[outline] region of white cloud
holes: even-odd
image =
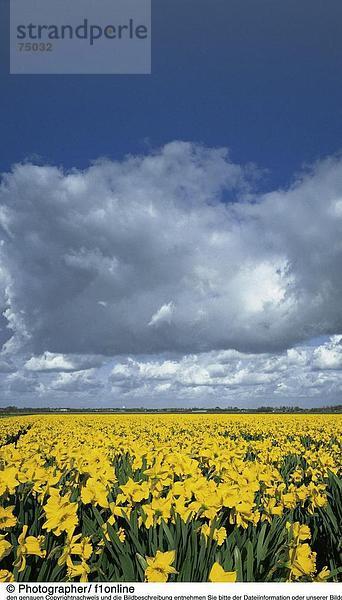
[[[330,343],[325,345],[320,346],[316,348],[313,354],[313,365],[318,369],[324,370],[337,369],[342,369],[342,336],[336,336],[338,335],[332,337]]]
[[[43,355],[39,356],[32,356],[25,364],[25,369],[32,371],[70,371],[74,370],[74,366],[71,360],[60,354],[54,354],[46,351]]]
[[[116,363],[110,374],[110,381],[117,393],[120,389],[123,395],[133,398],[157,398],[159,393],[164,392],[164,403],[168,400],[171,404],[176,399],[182,398],[193,399],[201,397],[204,406],[233,404],[246,405],[260,404],[271,401],[279,401],[285,404],[311,402],[324,393],[324,403],[336,402],[342,390],[342,379],[339,373],[322,373],[317,370],[317,356],[322,355],[338,343],[337,335],[318,348],[309,345],[290,349],[282,354],[246,354],[234,351],[214,351],[197,355],[191,354],[173,360],[161,358],[150,360],[143,358],[130,359]],[[332,368],[325,365],[325,369]]]
[[[248,170],[231,162],[227,151],[175,142],[148,156],[128,158],[120,162],[100,161],[84,172],[64,173],[54,167],[38,167],[28,164],[16,166],[13,172],[4,176],[0,192],[3,231],[2,266],[7,292],[4,302],[5,314],[14,335],[11,343],[37,355],[47,351],[56,354],[80,353],[84,354],[153,353],[161,351],[197,352],[217,348],[259,352],[286,348],[301,340],[335,331],[341,326],[341,283],[338,275],[341,258],[341,219],[333,208],[342,195],[342,163],[332,159],[318,164],[288,189],[262,195],[248,191]]]
[[[158,355],[118,358],[103,366],[83,371],[53,373],[50,369],[39,371],[19,370],[14,373],[0,375],[0,390],[5,402],[14,396],[28,406],[30,399],[40,398],[42,403],[58,403],[63,406],[70,403],[70,399],[77,403],[104,406],[156,406],[232,406],[251,406],[269,404],[319,405],[339,402],[342,390],[341,370],[326,361],[319,365],[318,358],[325,357],[333,348],[340,350],[340,336],[333,336],[317,347],[309,345],[296,347],[279,354],[266,353],[260,354],[243,353],[231,350],[196,354],[165,356]]]
[[[81,372],[65,373],[61,373],[49,383],[49,390],[60,392],[65,392],[72,393],[83,392],[87,393],[100,388],[102,384],[93,377],[93,372],[89,372],[79,371]]]
[[[288,363],[291,365],[305,366],[306,365],[308,361],[308,357],[306,351],[295,348],[291,348],[287,351],[287,355]]]
[[[175,306],[173,302],[172,301],[167,304],[162,305],[160,308],[152,317],[149,323],[148,324],[149,326],[153,326],[157,325],[161,323],[166,323],[170,324],[175,310]]]
[[[18,165],[3,177],[0,189],[0,301],[3,313],[0,322],[0,342],[4,344],[2,357],[4,394],[14,386],[58,394],[68,390],[94,389],[103,377],[105,394],[131,394],[132,400],[151,395],[187,402],[193,397],[211,402],[269,398],[322,397],[338,398],[341,373],[341,343],[337,337],[342,331],[342,281],[340,275],[342,256],[342,159],[332,158],[319,162],[296,179],[290,187],[263,194],[251,189],[250,169],[232,162],[226,150],[205,148],[191,143],[174,142],[147,156],[128,157],[120,161],[99,161],[86,170],[66,173],[51,166]],[[336,337],[314,349],[305,340],[335,333]],[[103,357],[118,357],[109,379]],[[93,374],[73,375],[94,368]]]
[[[99,356],[77,355],[69,355],[57,354],[46,351],[42,355],[36,356],[31,356],[24,365],[24,368],[29,371],[48,372],[70,372],[91,369],[94,367],[99,367],[104,361],[103,357]]]

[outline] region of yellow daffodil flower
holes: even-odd
[[[234,571],[229,572],[225,571],[221,565],[217,562],[215,562],[212,567],[210,571],[209,577],[209,581],[214,583],[225,582],[236,582],[237,577],[237,573]]]
[[[164,552],[157,550],[155,557],[146,557],[147,568],[145,570],[145,577],[148,582],[158,582],[162,583],[167,582],[169,575],[172,574],[177,573],[176,569],[172,565],[175,560],[175,550]]]

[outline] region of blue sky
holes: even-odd
[[[342,185],[340,152],[342,144],[342,4],[337,0],[166,0],[152,3],[152,76],[16,76],[8,74],[8,1],[1,0],[0,107],[0,173],[10,172],[14,164],[24,162],[7,178],[0,193],[4,247],[2,404],[92,405],[94,395],[105,405],[188,405],[323,404],[341,401],[341,318],[339,281]],[[86,170],[73,179],[49,167]],[[110,181],[115,181],[118,206],[107,203],[112,191]],[[150,206],[149,221],[136,207],[142,201]],[[192,223],[188,246],[183,243],[188,234],[182,228],[185,219]],[[226,199],[235,201],[221,215]],[[106,157],[95,167],[87,170],[92,161]],[[62,211],[57,203],[65,197],[69,198]],[[120,227],[107,231],[108,223],[121,223]],[[40,172],[25,163],[40,164]],[[140,158],[125,160],[127,153]]]
[[[286,183],[303,164],[340,150],[342,129],[342,84],[339,76],[342,60],[341,20],[342,6],[338,0],[289,0],[285,2],[268,0],[186,0],[153,2],[153,75],[146,76],[8,76],[8,35],[6,18],[1,18],[1,118],[0,131],[2,168],[33,155],[40,155],[44,161],[68,167],[86,167],[90,160],[103,155],[118,158],[127,153],[146,152],[149,146],[157,147],[175,139],[204,143],[209,146],[229,146],[236,162],[255,162],[261,167],[269,169],[269,181],[274,185]],[[6,17],[7,1],[1,0],[2,17]]]

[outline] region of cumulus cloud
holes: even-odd
[[[12,384],[20,387],[28,379],[30,389],[36,389],[30,374],[42,378],[44,387],[62,391],[95,383],[87,370],[101,368],[105,357],[131,355],[133,363],[125,360],[116,363],[110,378],[113,389],[149,390],[152,380],[161,394],[171,394],[176,385],[185,394],[215,394],[217,389],[254,390],[275,394],[292,394],[291,379],[282,380],[280,373],[296,371],[299,389],[329,388],[335,393],[341,366],[341,345],[335,338],[322,348],[308,351],[304,342],[314,337],[342,334],[342,280],[340,276],[342,257],[342,158],[336,157],[323,160],[300,174],[289,187],[264,194],[255,189],[255,169],[233,163],[227,150],[176,141],[147,156],[127,157],[121,161],[100,160],[84,171],[64,172],[56,167],[19,164],[1,178],[0,195],[0,302],[2,306],[0,333],[4,376],[12,370],[21,355],[24,363],[17,367],[22,379],[14,378]],[[178,359],[159,360],[160,353],[178,355]],[[220,359],[206,362],[211,353],[219,353]]]
[[[67,371],[74,370],[73,363],[67,358],[62,355],[54,354],[49,352],[45,352],[42,356],[37,357],[33,355],[25,364],[25,369],[32,371]]]
[[[58,374],[58,376],[51,381],[46,391],[60,391],[69,393],[82,392],[89,392],[101,388],[101,383],[94,378],[92,372],[88,372],[80,371],[81,372],[67,373],[67,372]]]
[[[2,210],[0,214],[3,231],[2,262],[7,281],[4,314],[15,337],[35,352],[116,354],[125,352],[198,351],[230,347],[251,351],[281,349],[310,336],[336,332],[341,323],[339,262],[341,258],[339,196],[342,192],[342,166],[338,160],[326,161],[299,179],[290,189],[240,201],[247,188],[248,170],[231,162],[226,151],[174,142],[151,156],[125,159],[121,162],[99,162],[83,172],[63,173],[55,168],[21,164],[3,178],[0,195]],[[231,202],[224,202],[227,193]]]
[[[99,356],[65,355],[52,353],[47,351],[38,356],[31,356],[25,363],[24,368],[29,371],[48,372],[70,372],[91,369],[102,364],[103,358]]]
[[[303,398],[311,400],[325,394],[325,402],[337,399],[342,390],[342,382],[339,372],[332,373],[331,369],[342,368],[326,361],[318,367],[317,362],[318,357],[325,356],[334,349],[339,349],[339,336],[334,336],[329,340],[316,348],[311,346],[292,348],[282,354],[249,354],[236,351],[214,351],[198,355],[190,354],[173,360],[155,357],[151,360],[144,358],[129,358],[125,361],[116,363],[110,374],[109,381],[116,391],[120,389],[127,396],[137,397],[142,394],[146,396],[156,397],[162,392],[170,400],[190,395],[195,392],[195,399],[202,398],[204,405],[215,403],[224,407],[228,402],[239,405],[252,405],[256,400],[260,403],[279,400],[285,403],[302,402]]]
[[[157,406],[225,406],[230,405],[244,407],[266,404],[282,404],[319,405],[339,402],[342,390],[341,366],[334,353],[341,351],[340,336],[333,336],[317,346],[309,345],[299,346],[277,354],[268,353],[254,354],[231,350],[213,351],[205,353],[167,356],[161,354],[114,358],[100,367],[81,371],[64,371],[56,372],[52,369],[32,370],[25,369],[0,376],[0,390],[3,398],[10,399],[17,393],[20,401],[26,405],[38,397],[41,403],[65,405],[72,402],[101,406]],[[68,366],[60,361],[58,368]],[[326,357],[335,357],[333,362]]]
[[[335,370],[342,369],[342,336],[338,335],[332,337],[330,343],[325,345],[320,346],[316,348],[313,354],[313,364],[317,369],[326,370],[326,369],[331,370],[329,369]]]

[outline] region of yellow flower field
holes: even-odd
[[[341,577],[341,531],[342,515],[341,448],[341,417],[337,415],[219,415],[200,414],[176,415],[35,415],[0,419],[0,581],[247,581],[338,581]]]

